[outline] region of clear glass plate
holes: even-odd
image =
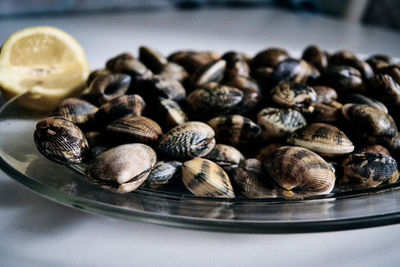
[[[224,231],[247,232],[301,232],[324,231],[360,228],[389,224],[400,222],[400,184],[382,186],[378,188],[348,192],[338,192],[322,196],[291,200],[283,199],[261,199],[253,200],[238,198],[228,200],[222,199],[197,197],[187,194],[140,189],[134,192],[122,195],[105,190],[88,182],[85,177],[70,168],[50,161],[38,153],[33,142],[33,133],[36,122],[49,114],[36,112],[19,107],[16,103],[19,98],[15,98],[3,106],[0,112],[0,167],[15,180],[23,184],[42,196],[67,206],[78,208],[93,213],[102,214],[114,217],[180,227]]]

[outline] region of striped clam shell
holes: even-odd
[[[159,103],[159,107],[163,116],[164,121],[165,119],[165,124],[170,127],[174,127],[178,125],[182,124],[188,121],[189,120],[187,115],[176,101],[166,98],[159,97],[158,99]]]
[[[209,153],[215,147],[214,131],[211,127],[204,123],[195,121],[190,121],[177,126],[168,131],[159,141],[158,146],[158,150],[167,157],[180,160],[185,160],[197,157],[201,157]]]
[[[145,107],[145,103],[142,97],[138,95],[134,94],[135,95],[124,95],[114,99],[102,105],[99,109],[94,115],[94,120],[97,125],[105,127],[106,126],[113,121],[123,117],[130,114],[140,116]]]
[[[354,151],[354,146],[350,139],[340,130],[336,127],[325,123],[313,123],[291,134],[287,139],[287,143],[296,146],[301,146],[311,150],[321,155],[328,156],[333,156],[346,154],[350,153]]]
[[[220,144],[216,144],[215,146],[204,158],[211,160],[216,163],[220,166],[225,170],[226,170],[233,167],[237,167],[240,162],[240,161],[244,160],[244,157],[241,152],[234,147],[228,145]]]
[[[88,180],[106,189],[119,193],[125,193],[133,191],[143,183],[148,176],[150,172],[157,160],[157,156],[153,149],[147,145],[135,143],[137,144],[127,144],[118,146],[105,151],[94,158],[88,166],[85,173]]]
[[[286,82],[282,82],[272,89],[271,93],[273,101],[279,105],[286,108],[293,108],[303,113],[312,113],[314,110],[313,104],[317,101],[317,95],[313,88],[307,85],[302,83]]]
[[[397,168],[397,161],[388,155],[378,153],[362,152],[360,153],[354,153],[350,155],[342,162],[343,170],[343,176],[338,181],[338,186],[342,189],[348,190],[375,187],[388,180],[397,180],[399,175]]]
[[[187,189],[197,196],[212,197],[227,198],[231,198],[235,197],[231,183],[228,176],[224,170],[215,163],[209,160],[200,158],[196,158],[185,162],[182,166],[182,178],[183,182]]]
[[[135,142],[146,143],[150,144],[156,142],[162,134],[162,130],[160,126],[154,121],[146,117],[132,115],[128,115],[124,117],[113,122],[107,126],[107,131],[117,139],[123,140],[125,142]]]
[[[168,184],[170,184],[175,180],[181,175],[181,169],[182,163],[178,161],[158,161],[153,168],[145,181],[143,185],[146,187],[153,189],[159,189],[163,187]]]
[[[277,193],[269,177],[263,168],[261,161],[257,159],[251,158],[244,161],[240,163],[238,167],[232,170],[231,175],[232,181],[235,186],[235,190],[240,194],[246,197],[251,198],[257,198],[276,197]]]
[[[299,112],[293,109],[276,108],[272,107],[262,109],[257,116],[257,123],[260,127],[262,131],[261,136],[264,141],[268,141],[286,137],[286,136],[295,131],[306,126],[307,122],[303,115]]]
[[[37,122],[34,134],[34,140],[37,150],[47,158],[53,161],[64,164],[79,163],[85,160],[89,151],[88,143],[83,132],[74,124],[69,120],[59,117],[50,117]]]
[[[305,196],[325,194],[331,192],[335,184],[335,176],[331,168],[327,162],[317,154],[305,148],[292,146],[284,146],[272,151],[264,162],[264,166],[268,174],[283,191],[292,191],[281,194],[284,196],[288,196],[292,192],[299,196]]]
[[[69,98],[64,100],[63,100],[55,110],[53,110],[51,115],[54,116],[62,117],[68,120],[77,125],[82,125],[88,122],[96,112],[97,112],[98,108],[90,103],[84,100],[76,98]]]
[[[251,143],[257,140],[261,132],[260,127],[250,119],[240,115],[224,115],[213,118],[206,123],[214,129],[217,141],[225,144],[229,144],[235,146],[239,145],[243,145]]]

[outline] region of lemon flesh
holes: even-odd
[[[46,26],[39,26],[22,29],[14,33],[4,42],[0,51],[0,84],[4,97],[8,99],[25,92],[25,95],[19,99],[18,103],[23,106],[38,110],[51,110],[60,102],[65,98],[78,95],[85,87],[85,83],[90,69],[86,59],[85,53],[80,45],[71,35],[57,28]]]

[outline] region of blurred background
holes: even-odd
[[[169,9],[185,9],[208,8],[230,7],[235,8],[267,8],[271,6],[277,6],[281,8],[289,9],[298,13],[310,13],[336,17],[338,19],[393,29],[399,31],[400,29],[400,16],[398,16],[400,9],[400,1],[396,0],[342,0],[338,1],[326,0],[148,0],[144,1],[140,0],[114,0],[110,1],[106,0],[0,0],[0,19],[24,15],[47,15],[52,14],[57,15],[63,13],[71,14],[76,13],[120,12],[154,11]]]

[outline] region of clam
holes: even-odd
[[[196,88],[202,85],[212,82],[217,82],[217,83],[221,81],[226,68],[226,61],[221,59],[221,60],[216,61],[208,64],[202,67],[192,74],[191,79],[191,84],[193,88]]]
[[[62,101],[55,110],[52,111],[51,115],[54,116],[62,117],[68,120],[77,125],[83,125],[87,123],[93,116],[97,112],[98,108],[90,103],[84,100],[76,98],[69,98]]]
[[[325,123],[312,123],[301,129],[293,133],[287,138],[287,142],[292,145],[304,147],[324,156],[334,156],[348,154],[354,151],[354,145],[346,135],[340,130],[336,127]]]
[[[168,62],[163,68],[159,75],[161,75],[170,79],[174,79],[180,82],[184,82],[188,76],[188,74],[184,68],[178,64],[173,62]]]
[[[154,73],[158,73],[162,71],[163,67],[168,63],[167,59],[158,51],[152,48],[145,46],[140,46],[139,49],[139,58],[142,63]]]
[[[305,196],[325,194],[331,192],[335,183],[335,176],[329,164],[317,154],[305,148],[288,146],[284,146],[272,151],[264,162],[264,167],[269,175],[282,190],[282,196],[290,196],[292,193],[298,196]]]
[[[213,118],[206,123],[213,128],[215,132],[215,137],[217,141],[225,144],[229,144],[234,146],[250,144],[257,140],[261,132],[259,126],[252,121],[250,119],[240,115],[224,115]]]
[[[164,124],[168,127],[174,127],[178,125],[182,124],[188,121],[189,120],[187,115],[177,102],[173,100],[166,98],[159,97],[158,99],[159,103],[159,107],[162,115],[161,114],[162,121],[166,123]]]
[[[396,82],[394,78],[387,74],[382,73],[378,73],[372,77],[369,81],[369,86],[370,84],[369,90],[372,95],[376,98],[387,104],[400,104],[400,83]]]
[[[231,198],[235,197],[231,183],[228,176],[224,170],[215,163],[209,160],[200,158],[195,158],[185,162],[182,166],[182,178],[183,182],[187,189],[197,196],[211,197],[226,198]]]
[[[286,108],[292,108],[297,110],[303,113],[312,113],[314,110],[314,104],[317,100],[317,95],[313,88],[302,83],[282,82],[272,89],[271,93],[273,101],[279,105]]]
[[[384,147],[381,145],[376,144],[374,145],[370,145],[359,148],[354,151],[356,153],[366,152],[373,153],[383,154],[391,156],[388,150]]]
[[[204,158],[211,160],[216,163],[220,166],[225,170],[228,171],[232,169],[232,168],[236,168],[240,162],[240,161],[244,160],[244,157],[241,152],[234,147],[228,145],[220,144],[216,144],[214,147]]]
[[[123,74],[107,74],[105,75],[100,75],[93,79],[91,83],[85,96],[85,98],[89,100],[98,106],[100,106],[112,100],[125,94],[130,86],[131,78],[129,75]]]
[[[107,126],[107,130],[114,138],[120,142],[132,143],[137,142],[149,144],[155,143],[162,134],[162,130],[160,126],[154,121],[146,117],[133,115],[128,115],[124,117],[114,121]]]
[[[334,100],[330,100],[332,101],[319,102],[314,105],[314,111],[309,118],[311,121],[316,122],[335,122],[339,120],[341,116],[341,115],[340,111],[343,105],[341,103]]]
[[[314,85],[316,86],[312,86],[312,87],[317,94],[317,103],[328,101],[337,100],[338,96],[336,90],[331,87],[319,85]]]
[[[138,79],[147,79],[152,77],[152,72],[142,63],[136,59],[129,53],[122,53],[112,58],[106,62],[106,68],[112,72],[117,73],[124,73],[130,75],[134,81]]]
[[[289,59],[285,59],[279,63],[276,67],[274,71],[273,78],[276,84],[282,82],[282,81],[289,82],[305,83],[311,80],[316,80],[320,75],[319,71],[313,66],[304,60]]]
[[[265,161],[271,152],[272,152],[276,149],[285,145],[282,143],[272,143],[268,145],[259,150],[255,158],[261,161]]]
[[[340,93],[357,93],[364,92],[365,88],[362,77],[361,73],[356,69],[350,66],[328,66],[328,67],[318,81],[324,85],[329,86],[333,88]]]
[[[251,64],[253,68],[262,67],[268,67],[275,68],[281,62],[289,58],[289,55],[287,51],[283,49],[279,48],[270,48],[261,51],[255,55],[256,56],[252,59]]]
[[[345,51],[339,51],[333,54],[329,57],[329,65],[332,66],[336,65],[337,66],[350,66],[358,70],[361,74],[364,79],[368,79],[372,77],[374,74],[374,72],[370,65],[366,62],[357,58],[352,52],[343,50]]]
[[[89,87],[93,80],[98,77],[101,76],[111,74],[111,72],[109,70],[105,69],[99,69],[92,71],[89,75],[87,81],[87,86]]]
[[[211,51],[196,52],[192,51],[178,51],[168,56],[167,60],[173,62],[177,63],[185,68],[187,72],[192,73],[204,66],[221,58],[221,54],[217,52]]]
[[[222,59],[226,61],[226,68],[224,76],[227,77],[233,77],[238,76],[249,77],[250,73],[250,69],[246,59],[245,58],[242,53],[234,52],[235,51],[231,51],[226,53],[222,56]]]
[[[103,127],[107,126],[110,123],[115,120],[123,117],[130,114],[137,116],[141,115],[143,110],[145,107],[145,103],[142,97],[136,94],[134,95],[124,95],[114,99],[102,105],[99,109],[94,115],[94,121],[98,126]]]
[[[306,47],[302,55],[302,59],[308,62],[318,69],[321,72],[327,67],[328,63],[328,59],[326,55],[319,47],[314,45],[309,45],[311,46]]]
[[[185,160],[197,157],[201,157],[209,153],[215,147],[214,131],[211,127],[204,123],[195,121],[190,121],[177,126],[168,131],[160,140],[158,144],[158,150],[167,157],[180,160]]]
[[[79,163],[85,160],[88,155],[89,150],[88,143],[83,132],[74,124],[70,121],[61,117],[49,117],[37,122],[34,134],[34,142],[39,152],[47,158],[53,161],[64,164]]]
[[[181,169],[182,163],[178,161],[158,161],[155,165],[151,171],[149,175],[143,184],[143,186],[153,189],[159,189],[167,185],[171,184],[181,176]]]
[[[158,97],[162,97],[171,99],[178,102],[185,100],[186,96],[186,91],[182,84],[177,80],[160,75],[152,75],[154,76],[141,82],[139,93],[147,100],[149,99],[154,100]]]
[[[384,139],[392,137],[397,133],[397,128],[395,123],[391,116],[387,114],[382,110],[369,105],[346,104],[341,108],[341,113],[347,124],[350,129],[355,129],[357,134],[365,140],[371,143],[382,142]],[[359,131],[360,128],[363,131]]]
[[[277,192],[272,183],[271,179],[265,171],[260,160],[251,158],[244,161],[240,163],[239,167],[232,170],[231,175],[232,181],[234,185],[236,192],[248,198],[260,198],[275,197],[277,196]]]
[[[133,191],[143,183],[148,176],[150,172],[157,160],[156,154],[151,147],[144,144],[125,144],[109,149],[95,157],[88,166],[85,173],[88,180],[106,189],[119,193],[125,193]]]
[[[344,103],[348,103],[361,104],[369,105],[377,108],[380,109],[386,113],[388,113],[388,110],[386,106],[381,102],[377,100],[366,96],[362,94],[349,94],[344,97]]]
[[[238,89],[229,86],[221,85],[214,83],[208,83],[190,93],[187,98],[188,109],[192,117],[197,118],[208,118],[229,113],[231,111],[239,105],[243,98],[243,93]]]
[[[339,178],[337,183],[340,188],[348,190],[355,189],[362,189],[375,187],[390,179],[398,179],[397,163],[391,156],[378,153],[363,152],[359,153],[354,153],[350,155],[342,162],[343,172],[343,177]]]
[[[286,137],[291,133],[297,130],[306,126],[306,121],[302,114],[294,109],[289,109],[269,107],[263,109],[258,113],[257,118],[257,123],[262,131],[261,136],[264,141],[269,141],[278,139]]]

